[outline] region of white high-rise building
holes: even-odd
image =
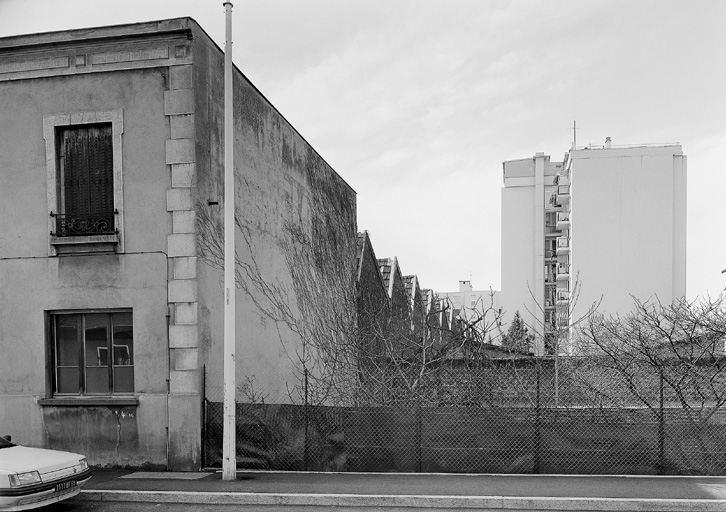
[[[480,324],[494,328],[492,323],[496,321],[501,308],[500,299],[500,292],[491,289],[487,290],[474,290],[470,280],[459,281],[459,292],[437,292],[438,298],[447,300],[452,310],[456,310],[457,314],[463,318],[472,321],[479,319],[487,319]],[[491,335],[496,338],[496,333],[491,333]]]
[[[517,309],[536,335],[535,353],[543,354],[554,349],[546,340],[556,328],[577,320],[595,303],[599,303],[598,311],[607,315],[625,314],[632,310],[634,297],[642,300],[657,299],[666,304],[686,294],[686,160],[680,145],[612,146],[609,137],[604,146],[571,149],[562,162],[551,162],[549,157],[540,152],[531,158],[504,162],[504,186],[502,190],[502,305],[509,320]]]

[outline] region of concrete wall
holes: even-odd
[[[299,297],[292,278],[289,260],[283,248],[290,240],[290,226],[297,226],[324,248],[323,252],[349,266],[349,277],[333,276],[318,292],[334,303],[341,293],[354,293],[355,252],[357,231],[355,218],[356,206],[355,193],[284,118],[240,72],[234,72],[235,183],[238,226],[236,240],[242,283],[238,283],[236,306],[238,399],[244,401],[263,396],[267,403],[289,403],[289,390],[302,385],[302,343],[285,322],[275,322],[267,312],[275,309],[269,294],[261,293],[254,279],[280,291],[282,299],[297,316]],[[210,239],[219,241],[223,231],[224,71],[223,54],[204,34],[196,34],[194,85],[197,139],[196,154],[197,184],[193,195],[199,217],[206,220],[199,224],[198,238],[200,246],[199,283],[200,333],[204,349],[203,362],[207,368],[207,396],[219,400],[222,395],[223,315],[223,277],[220,255],[207,247]],[[326,233],[314,231],[324,226]]]
[[[15,441],[21,444],[76,451],[85,454],[91,464],[100,466],[151,465],[166,466],[166,380],[167,368],[166,345],[166,257],[160,253],[102,256],[0,260],[0,301],[2,305],[0,332],[4,354],[0,362],[0,432],[11,433]],[[139,399],[138,408],[113,405],[75,407],[71,406],[39,405],[38,401],[46,397],[47,374],[45,311],[92,308],[133,308],[135,361],[134,376],[135,392]]]
[[[624,314],[632,310],[632,295],[642,300],[658,297],[664,304],[685,295],[686,208],[685,167],[680,145],[666,147],[580,150],[572,152],[571,190],[572,210],[572,275],[579,275],[581,292],[573,314],[574,319],[602,296],[600,311],[606,314]]]
[[[533,159],[528,159],[531,177],[515,177],[510,181],[507,177],[502,193],[502,204],[501,277],[501,306],[504,312],[505,323],[509,322],[517,310],[528,325],[536,325],[536,320],[529,312],[537,311],[534,298],[536,272],[535,263],[535,193]],[[506,176],[510,176],[507,167]],[[502,325],[505,332],[507,325]]]
[[[73,450],[85,453],[92,465],[166,465],[166,392],[167,354],[166,339],[167,289],[166,236],[171,228],[163,199],[169,184],[164,159],[164,145],[170,128],[163,112],[164,74],[158,70],[143,70],[4,81],[0,81],[0,145],[3,185],[0,189],[0,217],[7,220],[0,234],[0,343],[4,354],[0,361],[0,432],[8,432],[21,444]],[[43,139],[43,116],[47,114],[124,109],[123,153],[125,230],[125,254],[48,258],[48,224],[45,143]],[[39,400],[47,397],[46,312],[56,309],[132,308],[134,324],[135,364],[135,388],[139,403],[137,407],[112,406],[63,407],[39,405]]]

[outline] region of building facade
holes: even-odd
[[[502,190],[502,240],[501,303],[506,323],[518,311],[530,330],[535,332],[535,346],[532,351],[537,355],[543,355],[545,351],[544,340],[546,332],[550,331],[555,312],[555,301],[557,290],[556,267],[568,261],[568,255],[561,249],[557,251],[558,241],[562,236],[564,226],[556,224],[561,209],[550,200],[557,190],[556,178],[562,169],[562,163],[552,162],[547,154],[538,153],[532,158],[504,162],[504,186]]]
[[[223,338],[223,183],[224,54],[192,19],[182,19],[6,38],[0,39],[0,175],[0,215],[7,221],[0,234],[0,430],[23,444],[85,453],[90,464],[192,470],[201,468],[202,401],[214,393],[221,401]],[[288,391],[298,386],[301,340],[291,328],[303,307],[310,308],[293,280],[301,261],[327,262],[331,253],[347,268],[344,279],[328,279],[331,268],[311,266],[311,279],[325,279],[324,295],[354,294],[356,203],[354,192],[238,70],[234,72],[235,181],[237,204],[237,384],[252,383],[269,404],[292,401]],[[293,241],[305,238],[320,254],[300,253]],[[290,317],[273,317],[284,306]],[[238,386],[238,399],[245,400],[243,386]]]
[[[486,315],[489,320],[493,320],[499,313],[501,306],[501,295],[499,291],[493,290],[474,290],[471,281],[466,280],[464,281],[459,281],[459,290],[455,292],[438,292],[438,298],[444,301],[448,304],[451,311],[455,311],[464,319],[470,321],[474,321],[478,318],[484,318]]]
[[[551,162],[549,157],[539,152],[533,158],[504,162],[504,186],[502,190],[502,276],[503,306],[510,318],[517,309],[536,337],[536,354],[565,349],[556,338],[562,338],[562,332],[593,308],[606,315],[627,314],[633,307],[633,296],[641,300],[657,299],[665,303],[684,297],[686,290],[686,160],[680,145],[612,146],[609,137],[604,146],[571,149],[562,162]]]

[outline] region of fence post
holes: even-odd
[[[422,416],[421,397],[419,392],[417,403],[417,437],[416,442],[417,456],[417,460],[418,472],[421,473],[422,471]]]
[[[535,474],[540,472],[541,442],[541,366],[541,362],[538,357],[536,360],[536,418],[535,427],[535,439],[534,466],[533,470]]]
[[[662,369],[659,374],[660,379],[659,388],[659,415],[658,438],[658,474],[664,474],[664,465],[665,467],[664,454],[665,428],[664,419],[664,381]]]
[[[202,415],[201,438],[201,463],[202,467],[206,467],[206,462],[207,458],[206,454],[207,446],[206,436],[207,432],[208,414],[208,409],[206,395],[206,364],[204,364],[202,368]],[[167,431],[167,437],[169,434]]]
[[[309,412],[308,387],[308,371],[306,367],[304,370],[304,470],[307,471],[309,470]]]

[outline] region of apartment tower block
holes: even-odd
[[[564,343],[552,341],[596,304],[598,312],[608,315],[626,314],[633,309],[633,298],[668,303],[686,295],[686,159],[679,144],[613,146],[608,138],[603,146],[572,147],[561,162],[552,162],[549,156],[539,153],[531,158],[503,162],[504,184],[502,191],[502,303],[507,321],[518,310],[536,338],[534,353],[538,355],[568,350]]]

